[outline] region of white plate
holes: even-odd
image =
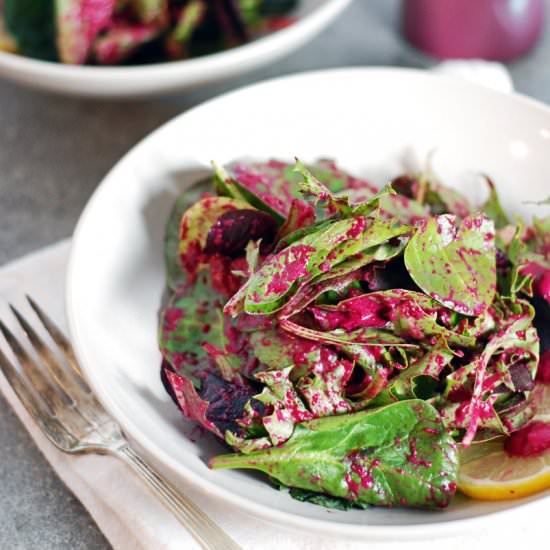
[[[469,84],[416,71],[393,69],[345,69],[307,74],[270,81],[225,95],[183,114],[150,135],[121,160],[100,185],[82,215],[75,234],[68,276],[67,308],[72,338],[82,365],[98,397],[149,456],[164,465],[177,479],[200,486],[214,497],[223,499],[256,515],[289,526],[335,533],[342,537],[403,538],[448,534],[497,511],[512,511],[522,504],[543,499],[543,495],[520,502],[484,503],[458,497],[449,509],[441,513],[406,510],[373,509],[366,511],[336,512],[296,501],[272,488],[261,476],[242,471],[210,471],[204,462],[223,447],[209,436],[194,442],[188,437],[191,430],[165,392],[159,380],[160,355],[156,343],[158,309],[164,285],[162,234],[165,220],[177,194],[208,169],[211,158],[222,164],[240,157],[292,159],[295,154],[305,161],[331,155],[344,167],[379,183],[436,147],[435,167],[448,183],[469,190],[478,201],[484,195],[474,175],[481,170],[495,179],[506,207],[515,212],[527,213],[529,208],[521,202],[549,196],[550,150],[550,109],[523,97],[501,94]]]
[[[219,53],[187,60],[136,66],[116,67],[77,66],[37,60],[0,51],[0,77],[7,78],[31,87],[65,94],[102,97],[134,97],[174,92],[192,88],[233,77],[276,60],[301,46],[322,31],[352,0],[302,0],[295,13],[297,20],[293,25],[242,46]]]

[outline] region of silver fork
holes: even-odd
[[[59,449],[67,453],[86,453],[109,454],[120,458],[130,466],[152,491],[188,530],[202,548],[209,550],[237,550],[241,548],[228,535],[194,504],[181,494],[132,449],[119,426],[94,397],[83,377],[70,342],[61,331],[31,298],[27,296],[29,303],[64,357],[68,366],[60,362],[30,324],[14,307],[10,307],[41,361],[42,366],[34,360],[4,323],[0,319],[0,329],[19,363],[22,370],[17,369],[0,349],[0,369],[26,409],[50,441]]]

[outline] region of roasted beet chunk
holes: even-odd
[[[241,429],[236,422],[237,420],[243,417],[245,405],[257,391],[248,384],[239,384],[229,383],[216,373],[209,371],[204,371],[200,374],[201,382],[200,398],[209,403],[207,414],[207,418],[223,433],[228,429],[237,433],[241,433]]]
[[[274,218],[263,212],[251,209],[229,211],[220,216],[209,232],[205,249],[206,254],[218,253],[225,256],[236,257],[243,254],[247,245],[250,240],[255,241],[261,238],[263,244],[272,243],[277,232],[277,224]]]

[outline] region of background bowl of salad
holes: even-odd
[[[264,82],[218,97],[172,120],[133,148],[109,173],[91,198],[76,229],[68,274],[67,311],[72,340],[84,370],[98,397],[150,459],[161,464],[186,492],[190,486],[206,491],[210,497],[280,525],[307,530],[312,536],[330,533],[344,539],[401,539],[442,536],[488,526],[496,515],[507,515],[511,525],[520,512],[548,505],[549,489],[521,500],[483,501],[455,493],[454,478],[443,484],[453,496],[447,508],[423,509],[409,507],[418,501],[381,502],[394,507],[339,510],[297,500],[254,471],[208,469],[212,458],[229,450],[214,433],[201,433],[197,422],[187,421],[163,387],[160,374],[159,313],[169,271],[165,266],[165,229],[176,199],[191,185],[213,174],[211,160],[231,171],[232,163],[275,159],[288,163],[290,175],[295,156],[311,167],[319,158],[331,170],[330,157],[353,178],[341,176],[339,188],[346,183],[356,188],[362,178],[378,189],[397,175],[423,169],[431,153],[431,168],[445,185],[435,194],[463,209],[455,200],[458,191],[476,209],[488,201],[490,187],[480,173],[490,177],[499,193],[502,211],[493,208],[493,214],[520,215],[530,224],[533,216],[548,217],[550,204],[534,205],[548,197],[550,110],[546,106],[516,95],[498,93],[469,83],[412,70],[355,68],[308,73]],[[213,325],[205,327],[198,306],[163,317],[170,326],[191,317],[196,334],[210,334]],[[495,261],[494,234],[483,230],[484,221],[462,219],[483,248],[489,244]],[[194,222],[169,244],[178,251],[184,236],[199,232],[208,219],[200,208]],[[419,265],[415,276],[426,274],[432,282],[446,263],[427,255],[426,270]],[[417,446],[408,451],[407,461],[424,473],[432,468]],[[407,179],[395,183],[398,213],[406,206]],[[446,225],[428,238],[455,239]],[[441,427],[424,426],[422,438],[436,436]],[[312,447],[309,454],[322,465],[322,448]],[[423,210],[411,213],[410,224],[425,220]],[[385,422],[380,429],[385,433],[402,424]],[[448,278],[453,291],[460,292],[460,282]],[[352,487],[369,486],[367,474]],[[422,491],[414,484],[409,496],[418,497]],[[403,242],[399,239],[390,242],[390,253]],[[446,456],[457,457],[450,440]],[[247,266],[243,263],[230,272],[236,276]],[[475,342],[475,353],[482,352],[484,341]],[[266,338],[265,348],[273,347],[274,338]],[[276,172],[283,166],[280,162],[268,166]],[[473,250],[468,257],[486,258]],[[490,333],[498,332],[501,327],[493,324]],[[472,358],[471,351],[456,358]],[[430,198],[433,209],[442,206]],[[521,328],[516,337],[528,336]],[[346,210],[348,204],[332,201]],[[421,318],[411,309],[412,320]],[[481,283],[470,292],[481,292]],[[462,262],[460,246],[455,255]],[[349,227],[351,241],[356,228]],[[190,336],[174,344],[188,343]],[[465,402],[472,396],[456,396]],[[442,221],[455,222],[444,214]],[[328,419],[346,418],[345,413]]]
[[[350,0],[51,0],[40,2],[30,0],[0,0],[0,76],[36,88],[65,94],[104,97],[127,97],[152,95],[179,91],[232,77],[273,61],[299,47],[318,33],[348,5]]]

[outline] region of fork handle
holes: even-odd
[[[156,471],[141,458],[128,444],[116,450],[115,454],[126,462],[142,480],[146,483],[149,488],[175,516],[190,533],[204,550],[243,550],[240,546],[192,502],[179,492]]]

